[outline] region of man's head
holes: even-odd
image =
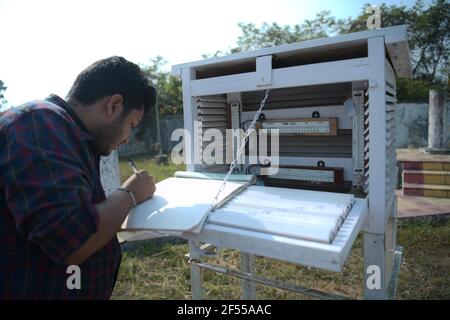
[[[93,63],[79,74],[66,98],[93,136],[96,150],[100,155],[107,155],[121,144],[127,143],[132,128],[137,126],[146,112],[154,107],[156,99],[156,90],[149,84],[147,79],[138,66],[121,57],[114,56]]]

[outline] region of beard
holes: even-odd
[[[92,132],[93,140],[93,145],[95,152],[101,156],[107,156],[111,153],[115,146],[115,144],[118,144],[121,136],[123,120],[122,117],[117,118],[111,125],[104,126]]]

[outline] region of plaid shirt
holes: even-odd
[[[56,95],[52,95],[45,100],[32,102],[12,109],[0,118],[0,299],[108,299],[114,287],[121,258],[121,251],[116,237],[80,265],[81,277],[81,289],[68,289],[67,283],[73,283],[73,272],[68,272],[65,259],[78,250],[90,236],[96,232],[99,218],[94,204],[104,201],[105,195],[100,182],[99,165],[99,157],[91,148],[92,137],[67,103]]]

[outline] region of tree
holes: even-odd
[[[450,31],[450,3],[444,0],[434,0],[427,9],[422,0],[417,0],[413,7],[409,9],[404,6],[387,6],[383,4],[380,6],[382,27],[404,24],[408,24],[409,41],[413,71],[413,79],[397,79],[397,96],[399,100],[427,100],[429,89],[438,89],[446,87],[449,75],[449,62],[450,42],[448,29]],[[370,5],[366,4],[363,9],[361,14],[353,21],[349,25],[348,32],[354,32],[366,29],[366,21],[369,15],[365,9]]]
[[[253,23],[239,23],[238,25],[241,29],[242,35],[238,37],[237,44],[239,46],[231,50],[233,52],[252,50],[265,47],[276,46],[284,44],[331,36],[341,32],[346,25],[346,20],[336,18],[332,16],[330,11],[322,11],[316,15],[316,18],[312,20],[306,20],[300,25],[288,26],[290,25],[281,26],[276,23],[269,24],[265,22],[262,24],[261,28],[257,28]]]
[[[158,93],[158,105],[161,116],[165,115],[178,114],[182,113],[182,96],[181,81],[179,78],[172,76],[170,72],[166,72],[162,70],[167,61],[160,56],[151,59],[151,65],[142,68],[144,72],[156,88]]]
[[[403,100],[410,100],[427,99],[429,88],[441,88],[446,85],[449,75],[449,62],[450,42],[449,38],[450,22],[450,3],[445,0],[434,0],[426,9],[422,0],[417,0],[413,7],[400,6],[383,4],[380,6],[382,27],[406,24],[409,26],[409,36],[414,79],[398,79],[397,83],[398,91],[398,99]],[[293,26],[263,23],[260,29],[251,23],[242,23],[238,24],[242,32],[237,41],[237,47],[229,49],[226,54],[313,39],[360,31],[367,29],[367,20],[370,14],[366,9],[371,5],[365,4],[357,19],[337,19],[328,11],[322,11],[312,20],[306,20],[302,23]],[[222,55],[223,51],[217,51],[213,56]]]
[[[158,108],[160,117],[171,115],[182,114],[182,97],[181,80],[171,75],[169,72],[163,71],[163,68],[166,62],[160,55],[150,60],[150,65],[141,67],[144,73],[157,91],[157,103],[156,107]],[[156,143],[152,145],[151,141],[155,141],[156,134],[156,115],[154,109],[146,113],[135,133],[133,133],[133,139],[139,140],[147,144],[148,149],[152,152],[156,152],[159,147]]]
[[[382,27],[406,24],[409,28],[409,42],[411,51],[414,79],[397,79],[398,100],[412,100],[427,99],[429,88],[439,88],[445,85],[449,75],[449,61],[450,43],[449,38],[450,22],[450,4],[445,0],[434,0],[426,9],[422,0],[417,0],[413,7],[398,6],[394,5],[388,6],[384,4],[380,5]],[[223,51],[219,50],[212,54],[203,54],[204,58],[234,53],[319,38],[360,31],[367,29],[367,19],[371,13],[366,12],[369,4],[365,4],[356,19],[337,19],[328,11],[319,12],[314,19],[305,21],[294,26],[264,23],[259,27],[252,23],[238,23],[242,33],[238,38],[235,47]],[[152,64],[141,67],[145,73],[158,90],[158,105],[160,116],[178,114],[182,114],[182,92],[180,79],[172,76],[169,72],[163,71],[166,62],[160,55],[150,60]],[[151,137],[156,136],[155,111],[146,114],[135,136],[145,141],[152,141]]]
[[[441,88],[446,85],[449,75],[449,64],[450,42],[449,38],[450,22],[450,3],[445,0],[435,0],[426,8],[422,0],[417,0],[415,4],[410,8],[394,5],[388,6],[384,4],[380,5],[382,27],[405,24],[409,26],[409,41],[411,52],[414,79],[397,79],[398,100],[414,100],[427,99],[429,88]],[[323,11],[318,13],[315,18],[293,26],[264,23],[259,27],[252,23],[238,23],[242,33],[236,41],[236,46],[227,50],[219,50],[212,54],[203,54],[204,58],[217,56],[313,39],[366,30],[367,26],[367,19],[371,13],[366,11],[370,4],[365,4],[356,18],[338,19],[331,15],[331,11]],[[162,70],[166,62],[162,57],[158,56],[152,60],[151,66],[145,67],[145,71],[158,88],[160,115],[182,113],[182,107],[181,81]]]
[[[444,83],[448,77],[449,71],[450,35],[450,3],[445,0],[434,0],[428,8],[426,9],[422,0],[417,0],[413,7],[409,9],[404,6],[387,6],[383,3],[380,7],[381,11],[381,22],[383,27],[405,24],[409,25],[409,40],[413,69],[414,78],[422,80],[432,85],[438,85]],[[363,8],[362,13],[353,21],[349,25],[348,32],[354,32],[366,29],[366,21],[369,15],[365,10],[370,4],[366,4]]]
[[[242,33],[238,38],[236,42],[237,46],[226,51],[217,51],[213,54],[203,54],[204,58],[258,49],[273,46],[303,41],[318,38],[328,37],[345,31],[349,21],[348,19],[337,19],[331,15],[331,11],[320,11],[313,20],[306,20],[300,25],[291,26],[287,25],[281,26],[276,23],[269,24],[265,21],[259,29],[254,23],[238,23]]]

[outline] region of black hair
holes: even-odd
[[[150,85],[146,77],[137,64],[128,61],[122,57],[113,56],[98,61],[89,66],[78,75],[67,96],[68,100],[74,99],[78,102],[84,105],[88,105],[94,103],[99,99],[109,95],[120,94],[123,96],[124,115],[128,114],[132,109],[137,109],[143,106],[145,113],[155,106],[156,98],[156,91],[154,87]]]

